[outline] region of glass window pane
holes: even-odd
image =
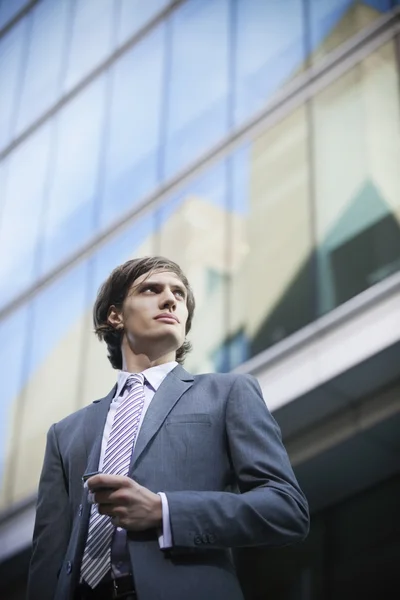
[[[192,328],[189,337],[193,345],[193,351],[188,355],[185,365],[191,372],[223,371],[227,369],[224,350],[226,338],[226,284],[227,280],[226,251],[227,198],[226,193],[226,163],[222,162],[191,184],[178,196],[170,200],[158,211],[157,220],[159,227],[159,253],[178,263],[188,278],[193,288],[196,301],[196,309]]]
[[[69,90],[108,56],[112,50],[115,9],[115,3],[109,0],[87,0],[74,3],[73,25],[69,51],[67,72],[64,84],[64,89]]]
[[[145,256],[154,255],[155,251],[154,232],[154,217],[152,213],[138,219],[124,231],[105,243],[94,255],[90,263],[91,274],[89,296],[89,303],[86,312],[85,328],[87,332],[87,344],[84,355],[82,393],[81,401],[84,406],[97,398],[104,397],[115,383],[117,375],[107,357],[107,348],[104,342],[100,342],[93,332],[92,309],[98,290],[114,268],[130,259]]]
[[[50,154],[51,124],[47,123],[10,154],[5,164],[5,175],[3,203],[0,220],[0,254],[3,258],[0,262],[0,306],[7,302],[32,283],[37,273],[37,248],[43,216],[43,207],[45,196],[45,188],[48,176],[48,165]]]
[[[101,225],[107,227],[114,218],[119,216],[156,186],[159,176],[159,154],[164,56],[165,25],[157,29],[115,64],[113,74],[110,126],[109,138],[106,144],[105,180],[103,185],[104,195],[101,213]]]
[[[25,18],[12,28],[4,37],[0,38],[0,141],[0,149],[10,142],[13,131],[15,112],[18,96],[18,86],[22,75],[24,48],[24,43],[27,33],[27,19]]]
[[[18,134],[45,111],[55,101],[60,90],[60,72],[65,44],[65,35],[67,30],[68,0],[44,0],[36,5],[30,14],[32,22],[27,58],[27,63],[25,71],[18,116],[16,133]]]
[[[82,340],[87,282],[87,263],[83,263],[46,288],[34,298],[30,320],[29,358],[24,373],[24,396],[23,407],[19,413],[19,436],[18,455],[16,460],[13,493],[13,501],[18,502],[35,492],[42,464],[47,430],[51,425],[78,408],[79,379],[82,357]]]
[[[280,122],[257,137],[250,145],[235,153],[231,158],[232,182],[232,212],[231,216],[232,244],[230,249],[232,278],[229,296],[231,320],[229,334],[232,367],[279,341],[315,319],[312,277],[313,253],[310,210],[309,205],[309,183],[307,157],[307,125],[305,108],[302,107]]]
[[[30,0],[2,0],[0,3],[0,28],[2,28],[18,14]]]
[[[118,7],[119,12],[117,41],[118,39],[118,45],[123,44],[126,40],[137,32],[143,27],[158,13],[169,3],[169,0],[146,0],[146,3],[141,0],[119,0]]]
[[[166,144],[165,173],[167,177],[188,164],[220,138],[227,131],[228,123],[227,107],[228,93],[228,39],[229,9],[228,0],[190,0],[172,14],[171,21],[172,50],[168,96],[168,111],[166,125]]]
[[[318,267],[320,291],[320,312],[324,313],[359,293],[400,268],[400,179],[399,175],[400,151],[399,85],[394,46],[392,42],[380,49],[317,96],[313,103],[315,158],[314,174],[317,204]]]
[[[391,0],[334,0],[308,0],[309,4],[310,26],[311,63],[316,63],[327,54],[357,33],[370,25],[385,12],[391,9],[392,4]]]
[[[5,201],[6,185],[6,160],[4,160],[0,162],[0,225],[1,223],[2,213]]]
[[[263,2],[259,0],[238,0],[237,9],[235,34],[237,39],[235,60],[236,64],[234,91],[234,120],[238,123],[263,107],[280,88],[304,68],[305,52],[303,17],[303,0],[282,0],[278,2]]]
[[[5,320],[0,323],[0,338],[3,342],[0,346],[0,368],[2,387],[0,406],[0,510],[5,509],[10,502],[11,477],[10,464],[13,453],[18,444],[14,438],[14,429],[17,407],[22,388],[22,379],[25,353],[27,348],[26,341],[26,336],[28,329],[28,311],[26,306],[15,312]]]
[[[54,163],[51,168],[50,195],[48,209],[45,219],[41,272],[45,272],[74,252],[93,234],[95,221],[94,208],[98,192],[97,188],[100,150],[102,143],[102,130],[104,118],[105,89],[106,80],[103,76],[78,96],[59,113],[56,123],[57,133],[57,143],[54,155]]]

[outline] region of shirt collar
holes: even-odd
[[[175,361],[170,362],[166,363],[146,369],[142,372],[145,378],[145,381],[147,381],[153,389],[155,393],[156,392],[167,375],[179,364]],[[125,371],[121,371],[118,373],[117,386],[117,390],[114,399],[118,398],[122,391],[128,378],[132,373]]]

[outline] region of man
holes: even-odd
[[[281,440],[279,429],[267,409],[258,384],[252,376],[233,374],[190,375],[180,364],[189,348],[186,336],[191,326],[195,303],[189,283],[177,264],[163,258],[153,257],[129,261],[115,269],[100,290],[94,306],[94,321],[96,334],[107,343],[111,365],[120,371],[116,385],[106,397],[65,418],[49,430],[43,469],[40,481],[28,589],[28,600],[124,599],[155,600],[242,600],[243,596],[232,564],[230,548],[252,546],[281,546],[301,540],[307,535],[309,523],[307,503],[297,483]]]

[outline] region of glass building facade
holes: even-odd
[[[197,307],[186,368],[193,372],[233,370],[400,270],[400,195],[399,0],[0,0],[0,325],[0,364],[2,387],[0,406],[0,511],[8,511],[35,494],[45,443],[45,433],[52,423],[108,392],[116,377],[92,331],[91,310],[98,287],[114,266],[132,257],[159,253],[179,262],[194,287]]]

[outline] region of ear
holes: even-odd
[[[122,330],[124,327],[122,312],[122,311],[116,308],[115,305],[111,305],[108,312],[107,321],[113,328],[120,330]]]

